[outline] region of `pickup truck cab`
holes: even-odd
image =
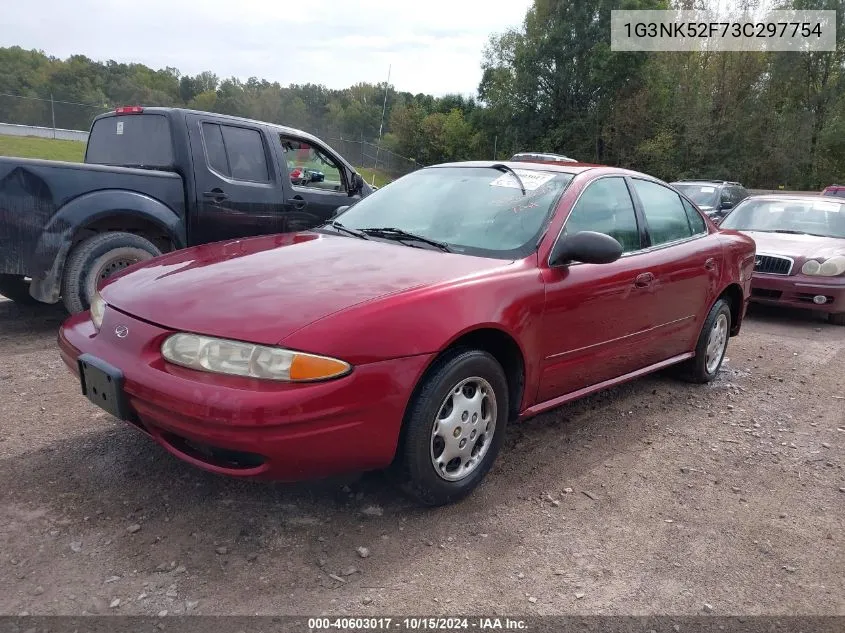
[[[306,230],[327,222],[340,207],[350,205],[373,190],[348,162],[318,138],[301,131],[269,123],[186,109],[130,106],[99,116],[93,121],[83,163],[0,157],[0,294],[17,301],[63,302],[70,313],[84,312],[101,281],[128,266],[169,251],[195,245],[250,236]]]

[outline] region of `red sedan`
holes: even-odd
[[[754,239],[757,246],[756,264],[752,284],[751,301],[813,310],[826,313],[831,324],[845,325],[845,202],[838,199],[818,196],[798,196],[779,194],[747,198],[730,213],[721,224],[722,228],[742,231]]]
[[[695,383],[715,379],[731,336],[738,334],[749,296],[755,249],[753,240],[737,232],[718,230],[696,207],[662,182],[643,174],[614,168],[516,163],[468,162],[429,167],[409,174],[345,210],[332,222],[314,231],[217,243],[174,252],[127,269],[105,283],[88,312],[70,317],[58,335],[63,359],[80,380],[83,394],[108,412],[135,425],[176,456],[206,470],[235,476],[293,480],[386,467],[422,504],[445,504],[467,495],[489,471],[501,447],[506,426],[585,395],[671,365]]]

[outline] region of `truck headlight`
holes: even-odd
[[[167,338],[161,346],[162,355],[169,362],[195,370],[253,378],[292,382],[312,382],[341,377],[351,372],[352,366],[341,360],[275,347],[185,333],[177,333]]]
[[[809,276],[822,276],[831,277],[841,275],[845,272],[845,256],[836,256],[820,262],[816,259],[810,259],[806,261],[801,270],[802,273]]]
[[[95,329],[99,331],[103,321],[105,309],[107,304],[100,295],[99,292],[95,292],[93,296],[89,307],[91,319],[95,327]]]

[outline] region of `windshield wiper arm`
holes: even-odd
[[[805,235],[807,235],[807,233],[803,231],[794,230],[786,229],[774,229],[769,232],[788,234]]]
[[[405,240],[409,240],[421,242],[435,247],[444,252],[451,252],[451,248],[445,243],[422,236],[417,235],[394,227],[374,227],[361,229],[364,234],[387,239],[393,239],[398,241]]]
[[[322,226],[329,226],[339,231],[358,238],[363,239],[369,239],[364,232],[346,227],[338,221],[333,221]]]
[[[523,195],[526,196],[526,190],[524,185],[521,179],[518,175],[513,169],[506,165],[501,163],[498,163],[490,166],[495,169],[511,174],[515,178],[519,185]]]

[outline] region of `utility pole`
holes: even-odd
[[[495,161],[497,158],[497,135],[495,135],[494,138],[494,145],[493,160]]]
[[[383,112],[382,114],[379,132],[375,165],[374,167],[377,168],[380,149],[380,144],[382,137],[383,128],[384,120],[386,112],[386,106],[388,94],[390,76],[392,67],[390,63],[387,79],[385,86],[385,91],[383,107]]]
[[[55,113],[53,96],[52,92],[50,93],[51,107],[52,122],[53,132],[53,139],[56,139],[56,130]]]

